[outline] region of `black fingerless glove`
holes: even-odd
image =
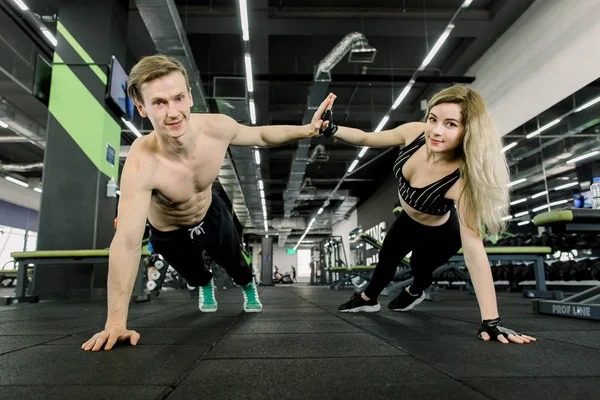
[[[330,137],[334,135],[337,131],[338,130],[338,126],[333,123],[331,119],[332,119],[332,111],[330,110],[326,110],[320,118],[324,121],[322,122],[329,121],[327,128],[323,129],[321,129],[320,133],[326,137]]]
[[[501,318],[490,320],[483,320],[483,321],[478,331],[478,337],[483,339],[481,335],[484,332],[488,333],[492,341],[493,340],[498,341],[498,336],[501,335],[508,339],[508,336],[512,334],[512,335],[519,336],[520,334],[510,329],[504,327],[503,328]]]

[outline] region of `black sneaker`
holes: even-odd
[[[380,310],[381,306],[377,301],[372,299],[367,301],[362,298],[361,293],[355,293],[349,301],[339,306],[338,309],[341,312],[376,312]]]
[[[417,305],[421,303],[425,298],[425,293],[421,291],[419,295],[411,295],[405,288],[397,297],[388,304],[388,308],[394,311],[409,311]]]

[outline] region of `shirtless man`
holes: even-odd
[[[223,267],[242,290],[244,298],[244,312],[260,312],[262,308],[252,276],[252,270],[243,257],[238,236],[230,213],[223,201],[211,191],[212,183],[217,177],[229,145],[271,147],[318,135],[329,125],[320,119],[325,110],[331,109],[335,96],[330,94],[315,113],[310,124],[301,126],[248,127],[237,123],[229,117],[221,114],[191,114],[192,99],[186,71],[177,60],[164,56],[151,56],[143,59],[132,68],[129,78],[128,94],[135,103],[141,116],[150,120],[154,128],[153,132],[136,140],[131,147],[121,177],[121,192],[118,211],[119,224],[110,248],[108,283],[108,313],[105,328],[82,345],[85,351],[111,350],[117,341],[128,341],[133,345],[137,344],[141,334],[126,328],[129,304],[141,254],[140,244],[147,219],[151,226],[151,241],[155,251],[160,254],[193,286],[199,287],[199,307],[202,312],[217,311],[212,274],[202,263],[202,250],[206,250],[213,260]]]

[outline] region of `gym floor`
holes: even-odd
[[[499,293],[500,312],[508,327],[538,337],[538,343],[524,346],[482,342],[474,336],[479,322],[475,298],[463,292],[441,292],[441,301],[424,303],[409,313],[394,313],[384,308],[390,298],[381,298],[383,311],[376,314],[340,314],[336,306],[350,297],[350,290],[336,292],[322,287],[291,286],[260,288],[264,311],[260,314],[241,313],[242,295],[238,289],[217,292],[219,311],[213,314],[201,314],[187,292],[163,292],[160,298],[130,306],[129,326],[143,335],[137,347],[120,345],[110,352],[91,353],[80,350],[80,345],[102,326],[106,317],[105,301],[20,304],[0,308],[0,398],[5,399],[175,399],[197,398],[202,399],[318,399],[379,398],[434,399],[597,399],[600,382],[600,322],[532,314],[530,301],[517,294]]]

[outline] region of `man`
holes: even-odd
[[[118,212],[119,224],[110,248],[108,283],[108,313],[105,328],[82,345],[83,350],[110,350],[117,341],[129,340],[132,345],[137,344],[140,334],[126,328],[129,302],[135,280],[140,253],[140,244],[147,219],[151,226],[151,239],[154,250],[165,258],[190,285],[199,287],[199,307],[202,312],[217,311],[212,274],[202,263],[202,249],[206,250],[212,259],[224,268],[237,284],[242,287],[245,312],[260,312],[262,308],[252,277],[252,271],[244,259],[231,215],[223,202],[210,188],[217,177],[229,145],[246,146],[278,146],[297,140],[319,135],[329,124],[320,119],[324,112],[332,107],[335,96],[330,94],[315,113],[311,123],[304,126],[247,127],[239,124],[227,116],[219,114],[191,114],[190,109],[193,103],[186,71],[177,60],[164,56],[151,56],[143,59],[133,67],[129,76],[128,95],[134,101],[141,116],[150,120],[154,129],[151,133],[136,140],[131,147],[121,177],[121,193]]]

